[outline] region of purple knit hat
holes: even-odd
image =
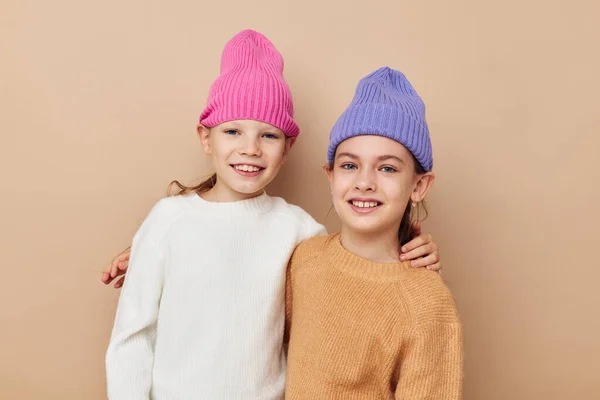
[[[345,140],[355,136],[366,135],[379,135],[395,140],[407,148],[415,157],[425,171],[430,171],[433,167],[432,151],[428,128],[425,117],[425,105],[403,73],[387,67],[383,67],[361,79],[358,85],[352,102],[336,122],[330,134],[330,141],[327,155],[329,163],[333,162],[336,150],[339,144]]]

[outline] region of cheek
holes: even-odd
[[[263,146],[262,149],[263,156],[266,156],[267,159],[274,164],[280,164],[283,162],[285,149],[285,141],[281,141],[277,143],[268,144]]]
[[[218,158],[222,158],[224,157],[230,152],[229,149],[232,145],[221,139],[222,140],[216,139],[212,139],[210,142],[211,151],[211,155],[214,157]]]
[[[345,198],[348,192],[352,187],[350,178],[346,176],[334,175],[330,184],[332,193],[332,198],[334,202],[340,201],[345,202]]]
[[[410,197],[412,186],[411,188],[410,182],[406,182],[405,180],[391,180],[382,183],[380,187],[382,188],[385,194],[388,204],[392,205],[395,207],[405,207]]]

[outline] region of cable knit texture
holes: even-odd
[[[121,294],[112,335],[106,357],[108,396],[110,400],[252,399],[283,399],[285,372],[285,360],[281,350],[284,321],[285,271],[293,249],[304,239],[324,232],[324,228],[300,208],[286,203],[283,199],[270,197],[265,194],[249,200],[227,203],[206,202],[197,194],[165,198],[158,202],[134,237],[129,270]]]
[[[453,298],[438,273],[422,269],[414,269],[407,263],[375,263],[352,254],[342,247],[339,234],[309,239],[298,246],[291,259],[286,283],[286,333],[289,337],[288,363],[286,399],[294,400],[317,399],[348,400],[391,399],[414,400],[455,400],[461,398],[463,357],[461,327]]]
[[[208,127],[212,127],[228,121],[237,120],[257,120],[274,126],[282,130],[287,137],[297,137],[300,129],[294,120],[294,110],[291,92],[283,76],[284,61],[281,55],[272,43],[264,35],[252,30],[244,30],[233,37],[226,45],[222,54],[220,75],[211,86],[207,105],[200,117],[200,122]]]

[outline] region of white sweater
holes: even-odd
[[[156,400],[283,399],[286,361],[282,349],[285,278],[287,264],[293,250],[304,239],[325,233],[325,229],[302,209],[265,194],[249,200],[227,203],[208,202],[194,194],[161,199],[154,207],[134,237],[129,269],[120,297],[113,331],[106,357],[108,396],[111,400]]]

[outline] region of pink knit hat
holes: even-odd
[[[212,127],[228,121],[237,120],[256,120],[272,125],[280,129],[289,137],[296,137],[299,133],[299,129],[293,118],[293,104],[291,92],[283,76],[283,58],[271,42],[263,35],[252,30],[244,30],[233,37],[226,45],[222,53],[220,74],[211,87],[206,107],[200,116],[200,123],[208,127]]]

